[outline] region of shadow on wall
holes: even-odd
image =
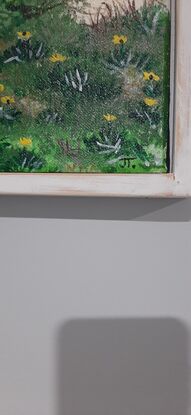
[[[132,319],[106,320],[73,320],[65,324],[59,329],[57,349],[58,389],[58,415],[169,415],[177,414],[188,415],[188,346],[187,331],[182,323],[174,319]]]
[[[93,198],[71,197],[38,197],[6,196],[0,196],[0,217],[37,218],[70,219],[93,220],[109,220],[124,221],[128,220],[162,222],[188,222],[191,218],[191,199],[133,199],[129,198],[125,199],[119,198]]]

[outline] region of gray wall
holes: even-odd
[[[191,200],[144,200],[56,198],[25,198],[1,197],[0,202],[0,404],[0,414],[5,415],[191,415],[190,357],[191,349]]]

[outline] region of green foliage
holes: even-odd
[[[18,119],[19,115],[20,117],[20,112],[15,109],[8,106],[4,107],[0,107],[0,122],[4,123],[8,125],[8,124],[13,122]]]
[[[11,30],[15,27],[18,27],[24,20],[22,16],[19,11],[14,11],[14,12],[9,9],[11,2],[10,0],[1,0],[0,15],[0,39],[4,39],[4,36],[9,39]]]
[[[21,24],[25,23],[25,21],[34,18],[38,18],[49,12],[61,6],[65,13],[70,13],[75,14],[77,10],[81,10],[82,7],[85,2],[84,0],[76,0],[72,2],[68,0],[31,0],[1,0],[0,17],[0,39],[5,36],[9,39],[12,35],[12,31]]]
[[[10,143],[6,141],[1,141],[0,144],[0,172],[33,172],[37,171],[41,168],[43,164],[42,160],[31,151],[28,151],[24,149],[16,148],[12,147]]]
[[[2,59],[4,64],[16,63],[29,62],[33,60],[37,60],[42,59],[45,55],[47,51],[45,49],[43,42],[35,42],[34,44],[29,40],[24,42],[20,40],[18,40],[17,44],[4,52]]]
[[[169,50],[169,38],[164,36],[169,26],[168,11],[159,5],[145,6],[134,15],[118,15],[115,21],[109,19],[104,24],[104,30],[99,30],[80,23],[73,18],[78,2],[74,2],[69,12],[69,3],[64,0],[59,6],[57,0],[34,0],[16,1],[3,1],[2,10],[11,17],[10,23],[5,24],[3,31],[3,40],[7,44],[0,56],[1,76],[6,89],[4,95],[13,95],[15,99],[15,106],[10,115],[8,108],[1,108],[0,113],[0,150],[1,154],[0,171],[93,172],[134,173],[155,171],[166,171],[166,150],[168,137],[167,126],[168,120],[164,116],[164,107],[168,108],[168,94],[167,83],[164,91],[164,85],[168,68],[164,69],[164,63]],[[21,149],[19,145],[19,137],[30,137],[33,143],[31,149]],[[127,36],[127,42],[123,44],[113,44],[113,36],[120,33]],[[31,31],[31,38],[25,41],[17,39],[17,31]],[[143,71],[155,73],[160,80],[156,82],[152,80],[144,81]],[[104,121],[104,115],[114,115],[115,122]],[[52,62],[51,58],[56,53],[65,59]],[[145,98],[155,100],[155,104],[146,104]]]

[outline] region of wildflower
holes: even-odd
[[[124,44],[127,42],[128,38],[127,36],[123,35],[114,35],[113,38],[113,42],[115,45]]]
[[[107,114],[103,116],[104,120],[108,122],[113,122],[117,120],[117,117],[111,114]]]
[[[153,72],[144,72],[144,80],[152,81],[153,80],[157,82],[160,81],[160,77],[156,74]]]
[[[68,60],[69,58],[67,56],[57,53],[53,54],[49,59],[49,61],[51,61],[53,63],[60,62],[64,62]]]
[[[27,41],[31,38],[32,34],[30,31],[19,31],[21,32],[17,32],[18,39],[23,41]]]
[[[14,97],[8,96],[4,96],[2,97],[1,98],[1,102],[4,104],[11,105],[9,104],[14,104],[15,102],[15,101]]]
[[[0,93],[2,93],[5,89],[4,85],[2,84],[0,84]]]
[[[32,145],[32,139],[27,137],[23,137],[19,139],[19,144],[23,147],[28,147]]]
[[[158,100],[156,99],[150,98],[146,98],[145,97],[144,102],[147,106],[153,107],[151,106],[156,106],[158,102]]]

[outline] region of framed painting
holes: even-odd
[[[20,194],[108,196],[182,197],[191,195],[191,169],[190,165],[191,137],[190,123],[191,105],[190,60],[191,54],[189,17],[191,10],[188,0],[109,0],[105,2],[98,0],[87,1],[69,0],[2,0],[0,15],[0,194]]]

